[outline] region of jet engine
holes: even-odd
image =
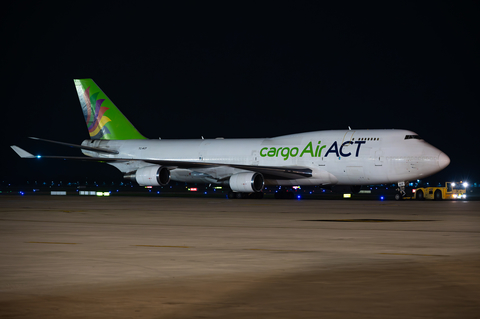
[[[260,192],[263,190],[265,182],[262,174],[254,172],[247,172],[243,173],[236,174],[231,176],[229,180],[229,185],[233,192],[238,192],[248,193],[255,192]]]
[[[132,180],[137,182],[141,186],[163,186],[168,184],[170,180],[170,173],[169,168],[158,165],[149,166],[143,167],[139,169],[133,173],[124,175],[124,178]]]

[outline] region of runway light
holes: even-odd
[[[381,200],[383,201],[384,200],[384,196],[381,196],[380,199]]]
[[[302,197],[299,195],[298,194],[297,199],[300,199]]]
[[[351,198],[351,194],[343,194],[343,198]]]
[[[110,196],[110,192],[103,192],[103,196]]]

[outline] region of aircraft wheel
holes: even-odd
[[[396,201],[401,200],[403,199],[403,198],[402,194],[399,192],[398,191],[395,195],[395,200],[398,200]]]
[[[237,199],[241,199],[245,198],[245,194],[240,192],[236,192],[238,193],[235,193]]]
[[[230,191],[228,194],[228,198],[231,199],[232,199],[236,198],[235,194],[236,195],[233,191]]]
[[[440,190],[436,190],[434,194],[434,200],[438,201],[443,199],[442,196],[442,194]]]
[[[418,191],[416,193],[416,200],[423,201],[425,199],[424,194],[422,190]]]

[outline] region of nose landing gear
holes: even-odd
[[[396,189],[397,191],[395,195],[395,200],[402,200],[405,196],[406,195],[405,186],[406,182],[404,181],[400,181],[402,182],[398,182],[398,188]]]

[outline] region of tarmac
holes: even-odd
[[[434,201],[276,200],[232,200],[213,198],[92,197],[81,196],[0,196],[0,318],[348,318],[480,318],[480,201]]]

